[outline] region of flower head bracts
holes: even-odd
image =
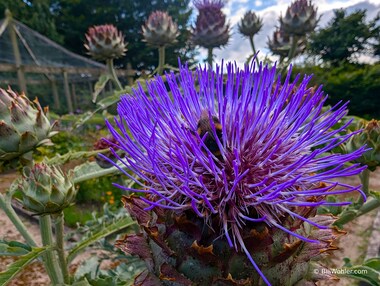
[[[223,233],[231,247],[245,252],[259,273],[261,273],[245,247],[241,232],[245,224],[252,222],[264,222],[270,227],[276,227],[307,242],[319,242],[317,240],[304,237],[281,225],[281,220],[285,215],[323,229],[325,227],[303,216],[302,208],[324,205],[344,205],[350,202],[332,203],[325,199],[326,195],[360,191],[358,187],[350,186],[333,181],[334,178],[358,174],[363,168],[359,164],[347,165],[346,163],[359,157],[365,151],[363,147],[349,154],[333,154],[325,153],[354,135],[338,135],[347,125],[337,130],[330,129],[346,114],[346,104],[340,104],[325,112],[321,111],[325,100],[321,87],[314,91],[306,87],[311,77],[306,77],[296,86],[298,79],[290,83],[290,71],[283,85],[276,76],[276,69],[261,66],[255,71],[254,65],[240,69],[230,63],[226,67],[217,67],[215,72],[207,68],[198,68],[194,73],[186,67],[181,68],[179,75],[172,73],[166,75],[169,92],[160,76],[147,84],[147,94],[141,86],[130,95],[122,97],[118,107],[119,118],[115,120],[117,128],[107,123],[112,134],[119,143],[118,147],[129,155],[118,159],[142,180],[140,182],[124,171],[140,185],[141,189],[120,188],[134,192],[144,192],[149,195],[140,198],[150,206],[146,209],[160,208],[172,210],[178,213],[191,210],[207,222],[212,217],[219,216]],[[200,119],[209,127],[206,133],[198,132]],[[212,140],[217,151],[210,151],[209,140]]]

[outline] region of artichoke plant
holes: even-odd
[[[290,36],[284,32],[282,28],[278,28],[274,31],[272,39],[268,39],[268,46],[272,53],[276,55],[278,55],[282,58],[284,58],[288,56],[292,45],[291,38],[291,36]],[[301,39],[297,39],[297,43],[296,48],[294,55],[295,56],[302,53],[305,50],[306,46],[302,37]]]
[[[256,15],[253,11],[249,11],[247,12],[246,12],[238,25],[239,32],[244,36],[248,37],[252,37],[260,31],[263,25],[262,20],[261,18]]]
[[[53,125],[51,125],[49,120],[46,115],[49,109],[43,110],[40,105],[37,99],[30,101],[24,93],[18,94],[9,88],[8,90],[0,89],[0,167],[6,164],[13,164],[19,159],[24,162],[31,160],[31,151],[36,147],[50,142],[49,137],[55,134],[52,130]]]
[[[89,55],[93,57],[94,59],[102,61],[119,58],[125,55],[126,50],[126,44],[124,41],[124,35],[114,26],[109,24],[107,25],[102,25],[90,27],[85,36],[86,38],[86,42],[84,45],[87,50]]]
[[[350,138],[346,143],[341,146],[344,148],[345,152],[349,153],[360,148],[364,145],[366,145],[368,149],[362,156],[356,159],[355,161],[368,166],[369,171],[374,171],[380,164],[380,125],[379,121],[375,120],[367,121],[363,119],[357,122],[356,123],[356,130],[359,130],[363,129],[363,131],[357,134]]]
[[[286,12],[285,17],[280,17],[281,28],[285,31],[284,32],[290,35],[303,36],[308,33],[312,32],[315,28],[319,19],[317,19],[317,10],[314,6],[310,0],[296,0],[288,7]]]
[[[160,47],[169,45],[175,43],[176,39],[179,34],[177,24],[173,21],[171,16],[166,12],[156,11],[151,13],[146,23],[142,27],[142,31],[144,39],[149,45],[156,47]]]
[[[290,82],[291,70],[282,84],[275,68],[247,66],[242,71],[231,62],[225,67],[217,67],[214,71],[209,65],[194,72],[183,66],[179,75],[167,74],[165,83],[160,76],[148,84],[147,93],[141,88],[122,98],[118,106],[119,117],[115,119],[115,127],[107,121],[108,128],[126,154],[124,158],[112,153],[129,169],[123,173],[136,182],[135,187],[118,186],[122,189],[144,195],[124,197],[125,206],[139,224],[142,231],[135,235],[128,235],[116,243],[119,248],[144,260],[148,270],[136,277],[134,285],[310,285],[319,280],[336,278],[316,260],[324,253],[336,249],[334,242],[342,233],[332,226],[336,218],[316,214],[316,207],[329,205],[344,206],[351,202],[332,202],[325,197],[356,191],[360,188],[341,183],[334,178],[359,174],[365,168],[359,164],[347,165],[349,161],[359,158],[365,151],[364,146],[346,154],[330,154],[326,152],[349,139],[351,135],[336,136],[337,132],[345,129],[347,124],[336,130],[330,130],[347,112],[345,103],[323,112],[324,96],[321,87],[313,91],[306,86],[311,77],[305,77],[300,84]],[[136,179],[130,170],[141,179]]]
[[[32,212],[37,215],[42,215],[59,213],[73,203],[77,192],[72,179],[72,174],[70,173],[66,175],[61,171],[59,167],[54,166],[50,166],[45,163],[37,163],[31,168],[25,167],[23,171],[23,178],[17,182],[17,189],[22,193],[22,204],[25,209]]]
[[[194,0],[193,2],[195,6],[199,11],[196,21],[195,27],[193,27],[192,36],[192,41],[195,45],[199,45],[209,50],[208,61],[210,65],[212,62],[212,48],[221,48],[227,44],[230,36],[230,28],[228,23],[226,23],[226,17],[222,10],[224,4],[224,0]]]

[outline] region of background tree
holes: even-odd
[[[177,43],[167,48],[166,63],[175,66],[178,64],[178,59],[192,63],[195,54],[194,47],[188,46],[187,41],[189,34],[187,27],[192,10],[189,7],[190,0],[172,0],[162,1],[140,0],[83,0],[79,1],[75,0],[52,0],[52,10],[56,17],[57,29],[64,37],[64,45],[72,51],[80,54],[85,55],[85,50],[83,46],[85,33],[91,25],[114,24],[118,29],[124,33],[126,42],[128,42],[126,56],[114,62],[117,66],[125,67],[128,62],[132,63],[133,68],[140,70],[153,70],[157,67],[158,59],[157,50],[148,46],[146,43],[142,42],[142,36],[141,27],[145,22],[151,12],[157,10],[167,11],[178,24],[180,33]]]
[[[366,20],[366,10],[360,10],[348,15],[344,9],[334,10],[334,17],[325,28],[321,29],[310,37],[308,50],[309,54],[321,57],[323,61],[332,63],[343,62],[355,62],[354,56],[355,56],[359,53],[369,52],[370,42],[375,37],[378,32],[379,27],[377,23],[378,17],[367,23]]]
[[[63,36],[58,33],[56,28],[54,16],[51,12],[50,8],[51,0],[24,1],[20,0],[0,0],[0,18],[4,18],[5,10],[9,9],[15,19],[20,21],[28,26],[33,29],[46,36],[56,42],[61,43],[63,42]]]

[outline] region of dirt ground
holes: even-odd
[[[343,236],[338,243],[339,249],[327,257],[325,263],[331,268],[340,268],[343,264],[343,258],[349,257],[353,263],[360,263],[366,255],[368,240],[371,235],[373,222],[376,215],[376,210],[368,215],[363,216],[353,222],[346,225],[347,235]],[[8,285],[13,286],[17,285],[40,286],[49,285],[48,278],[40,262],[34,262],[15,279]],[[6,216],[2,210],[0,210],[0,239],[24,241],[13,225]],[[355,281],[345,278],[338,281],[328,281],[318,282],[318,286],[346,286],[357,285]],[[40,243],[39,229],[37,224],[32,223],[24,218],[21,218],[25,223],[31,235]],[[0,175],[0,191],[5,191],[10,182],[15,178],[15,174],[4,174]],[[370,188],[374,190],[380,190],[380,169],[371,174]],[[0,271],[4,271],[9,264],[15,259],[11,257],[0,257]],[[359,184],[359,179],[355,177],[344,179],[345,183],[355,184]],[[85,259],[86,255],[79,259]]]

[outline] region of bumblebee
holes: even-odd
[[[209,114],[206,112],[202,112],[202,114],[198,122],[197,127],[197,132],[200,137],[203,138],[207,132],[206,138],[204,139],[204,143],[211,153],[215,155],[218,159],[221,159],[221,153],[215,137],[213,131],[213,129],[210,123],[210,121]],[[222,126],[219,120],[216,116],[213,116],[212,119],[213,122],[215,127],[216,134],[220,142],[222,142]]]

